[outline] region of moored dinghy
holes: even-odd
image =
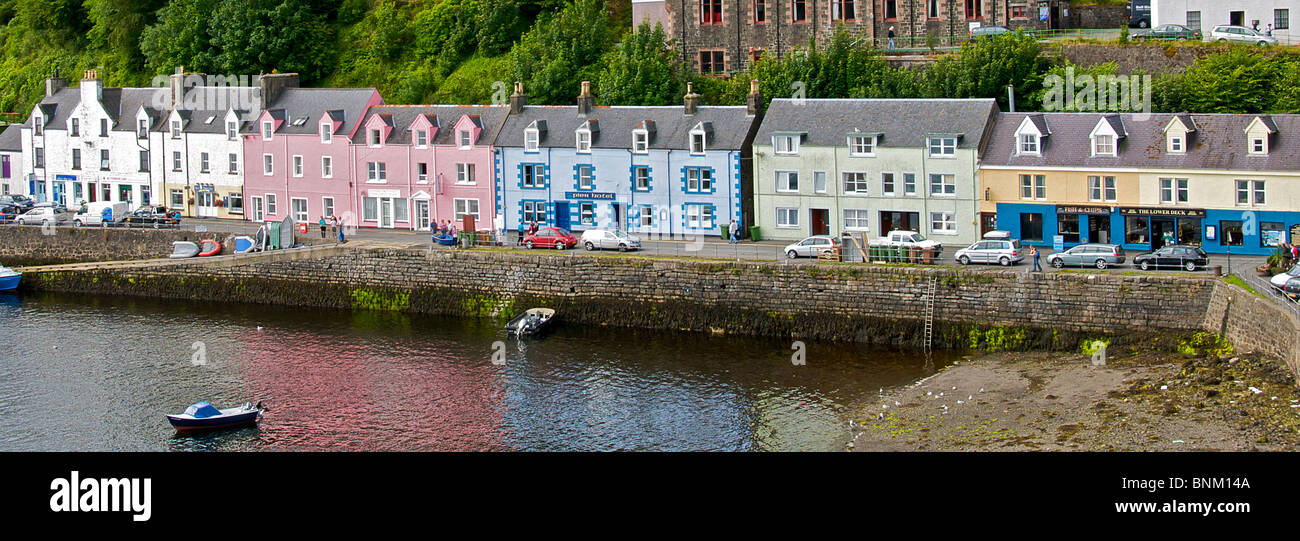
[[[234,239],[234,253],[238,254],[252,251],[256,248],[257,242],[253,237],[247,236],[236,236]]]
[[[173,244],[173,253],[168,256],[171,258],[185,258],[194,257],[198,255],[200,251],[199,245],[193,242],[185,241],[175,241]]]
[[[205,239],[200,242],[200,247],[201,251],[197,255],[201,257],[208,257],[218,255],[221,251],[221,244],[214,239]]]
[[[505,327],[509,334],[513,334],[521,336],[539,334],[549,328],[555,317],[555,310],[547,308],[534,308],[528,310],[512,319]]]
[[[258,422],[264,409],[260,401],[256,406],[246,402],[243,406],[219,410],[208,402],[204,401],[193,404],[186,409],[184,413],[178,415],[166,414],[171,425],[179,431],[186,431],[225,428],[253,424]]]
[[[22,274],[0,264],[0,291],[16,290],[20,282]]]

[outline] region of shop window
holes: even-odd
[[[1128,216],[1125,220],[1125,243],[1130,244],[1150,244],[1149,222],[1148,218],[1142,217]]]
[[[1058,233],[1062,236],[1065,243],[1080,243],[1079,215],[1075,214],[1060,214],[1058,217]]]
[[[1220,221],[1220,243],[1224,246],[1243,246],[1243,240],[1242,221]]]
[[[1276,222],[1260,222],[1260,247],[1276,247],[1285,240],[1285,224]]]
[[[1021,224],[1020,231],[1022,241],[1043,241],[1043,218],[1041,213],[1022,213],[1020,217]]]

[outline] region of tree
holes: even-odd
[[[929,67],[920,79],[918,91],[920,97],[939,98],[996,98],[1004,111],[1008,106],[1006,94],[1007,85],[1014,85],[1018,94],[1026,95],[1036,92],[1040,87],[1047,63],[1041,56],[1042,46],[1032,37],[1018,31],[1011,34],[1005,34],[966,43],[958,53],[943,57]]]
[[[600,102],[609,105],[666,105],[675,102],[682,89],[678,76],[680,68],[676,60],[678,56],[673,50],[661,25],[657,23],[652,27],[644,22],[633,31],[629,31],[615,48],[604,56],[604,67],[599,76]]]
[[[1294,91],[1295,79],[1286,79],[1288,59],[1281,56],[1265,55],[1249,46],[1234,46],[1228,51],[1198,59],[1182,74],[1163,77],[1158,81],[1155,100],[1164,111],[1191,111],[1203,113],[1262,113],[1274,110],[1280,97]]]
[[[599,64],[604,47],[608,45],[608,17],[600,0],[578,0],[552,17],[543,18],[511,50],[509,57],[510,74],[515,80],[524,82],[530,98],[541,104],[573,104],[581,81],[594,79],[599,73]]]
[[[173,0],[157,13],[158,22],[144,29],[140,38],[140,46],[148,70],[155,74],[170,73],[176,66],[185,66],[193,71],[214,72],[218,69],[217,59],[212,48],[209,21],[220,0]]]

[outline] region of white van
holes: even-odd
[[[106,221],[112,223],[120,220],[128,214],[129,204],[125,202],[91,202],[86,204],[86,208],[84,212],[76,214],[73,219],[74,225],[78,227],[87,226],[97,226],[102,224]]]

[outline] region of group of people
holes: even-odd
[[[520,227],[520,235],[517,244],[522,246],[525,238],[531,235],[535,235],[539,230],[540,228],[537,222],[533,221],[525,228],[521,222]]]
[[[342,225],[340,218],[335,215],[321,217],[318,222],[320,229],[320,234],[322,239],[327,238],[327,233],[333,233],[337,235],[338,242],[345,242],[345,238]]]
[[[435,236],[455,236],[457,233],[454,223],[450,220],[439,220],[432,224],[432,231]]]

